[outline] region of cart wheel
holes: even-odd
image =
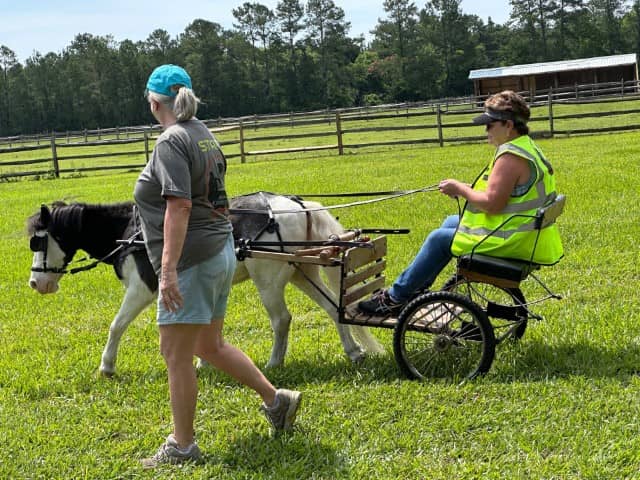
[[[497,344],[508,338],[519,340],[524,335],[528,322],[528,312],[524,295],[519,288],[509,288],[496,286],[491,284],[466,280],[454,274],[445,283],[442,289],[446,291],[456,292],[470,298],[473,302],[480,306],[487,315],[493,328]]]
[[[495,340],[493,330],[484,312],[467,297],[456,293],[440,291],[420,295],[410,302],[400,313],[394,332],[394,352],[397,363],[404,374],[410,378],[420,379],[431,378],[451,378],[455,380],[470,379],[489,370],[495,354]]]

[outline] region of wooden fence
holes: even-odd
[[[479,97],[463,97],[430,102],[270,115],[258,115],[227,119],[207,120],[207,125],[219,138],[228,159],[239,158],[243,164],[249,157],[272,156],[329,150],[336,151],[339,155],[362,148],[425,144],[433,144],[441,147],[448,143],[484,141],[487,136],[467,134],[478,132],[470,126],[470,118],[478,113],[484,99]],[[161,130],[158,125],[131,127],[0,138],[0,180],[13,177],[36,176],[51,176],[58,177],[62,174],[100,170],[141,169],[148,161],[154,142]],[[622,124],[583,128],[557,128],[558,123],[566,124],[568,120],[636,115],[640,113],[640,107],[603,111],[559,114],[553,110],[559,106],[640,101],[638,82],[613,83],[575,86],[571,88],[533,92],[522,92],[532,107],[532,122],[546,122],[546,128],[534,127],[536,134],[543,136],[611,132],[640,129],[640,116],[633,121]],[[274,144],[295,143],[286,147],[273,148]],[[385,134],[393,134],[393,139],[378,139]],[[108,164],[99,163],[107,158]]]

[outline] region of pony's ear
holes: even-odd
[[[48,227],[51,221],[51,213],[48,207],[44,204],[42,204],[41,207],[40,216],[40,220],[42,224],[45,228]]]

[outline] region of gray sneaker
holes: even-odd
[[[301,392],[282,389],[277,389],[274,404],[269,408],[263,403],[260,409],[265,415],[275,432],[288,431],[292,429],[301,400]]]
[[[197,444],[193,443],[185,449],[180,448],[173,435],[171,433],[167,438],[165,442],[152,457],[140,460],[144,468],[154,468],[163,464],[180,464],[188,462],[200,463],[202,460],[202,454]]]

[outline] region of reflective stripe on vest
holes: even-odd
[[[526,232],[535,230],[535,222],[533,218],[532,220],[519,226],[517,229],[507,230],[493,230],[481,227],[475,228],[467,227],[462,225],[458,227],[458,232],[472,235],[483,236],[491,235],[505,240],[517,233]]]

